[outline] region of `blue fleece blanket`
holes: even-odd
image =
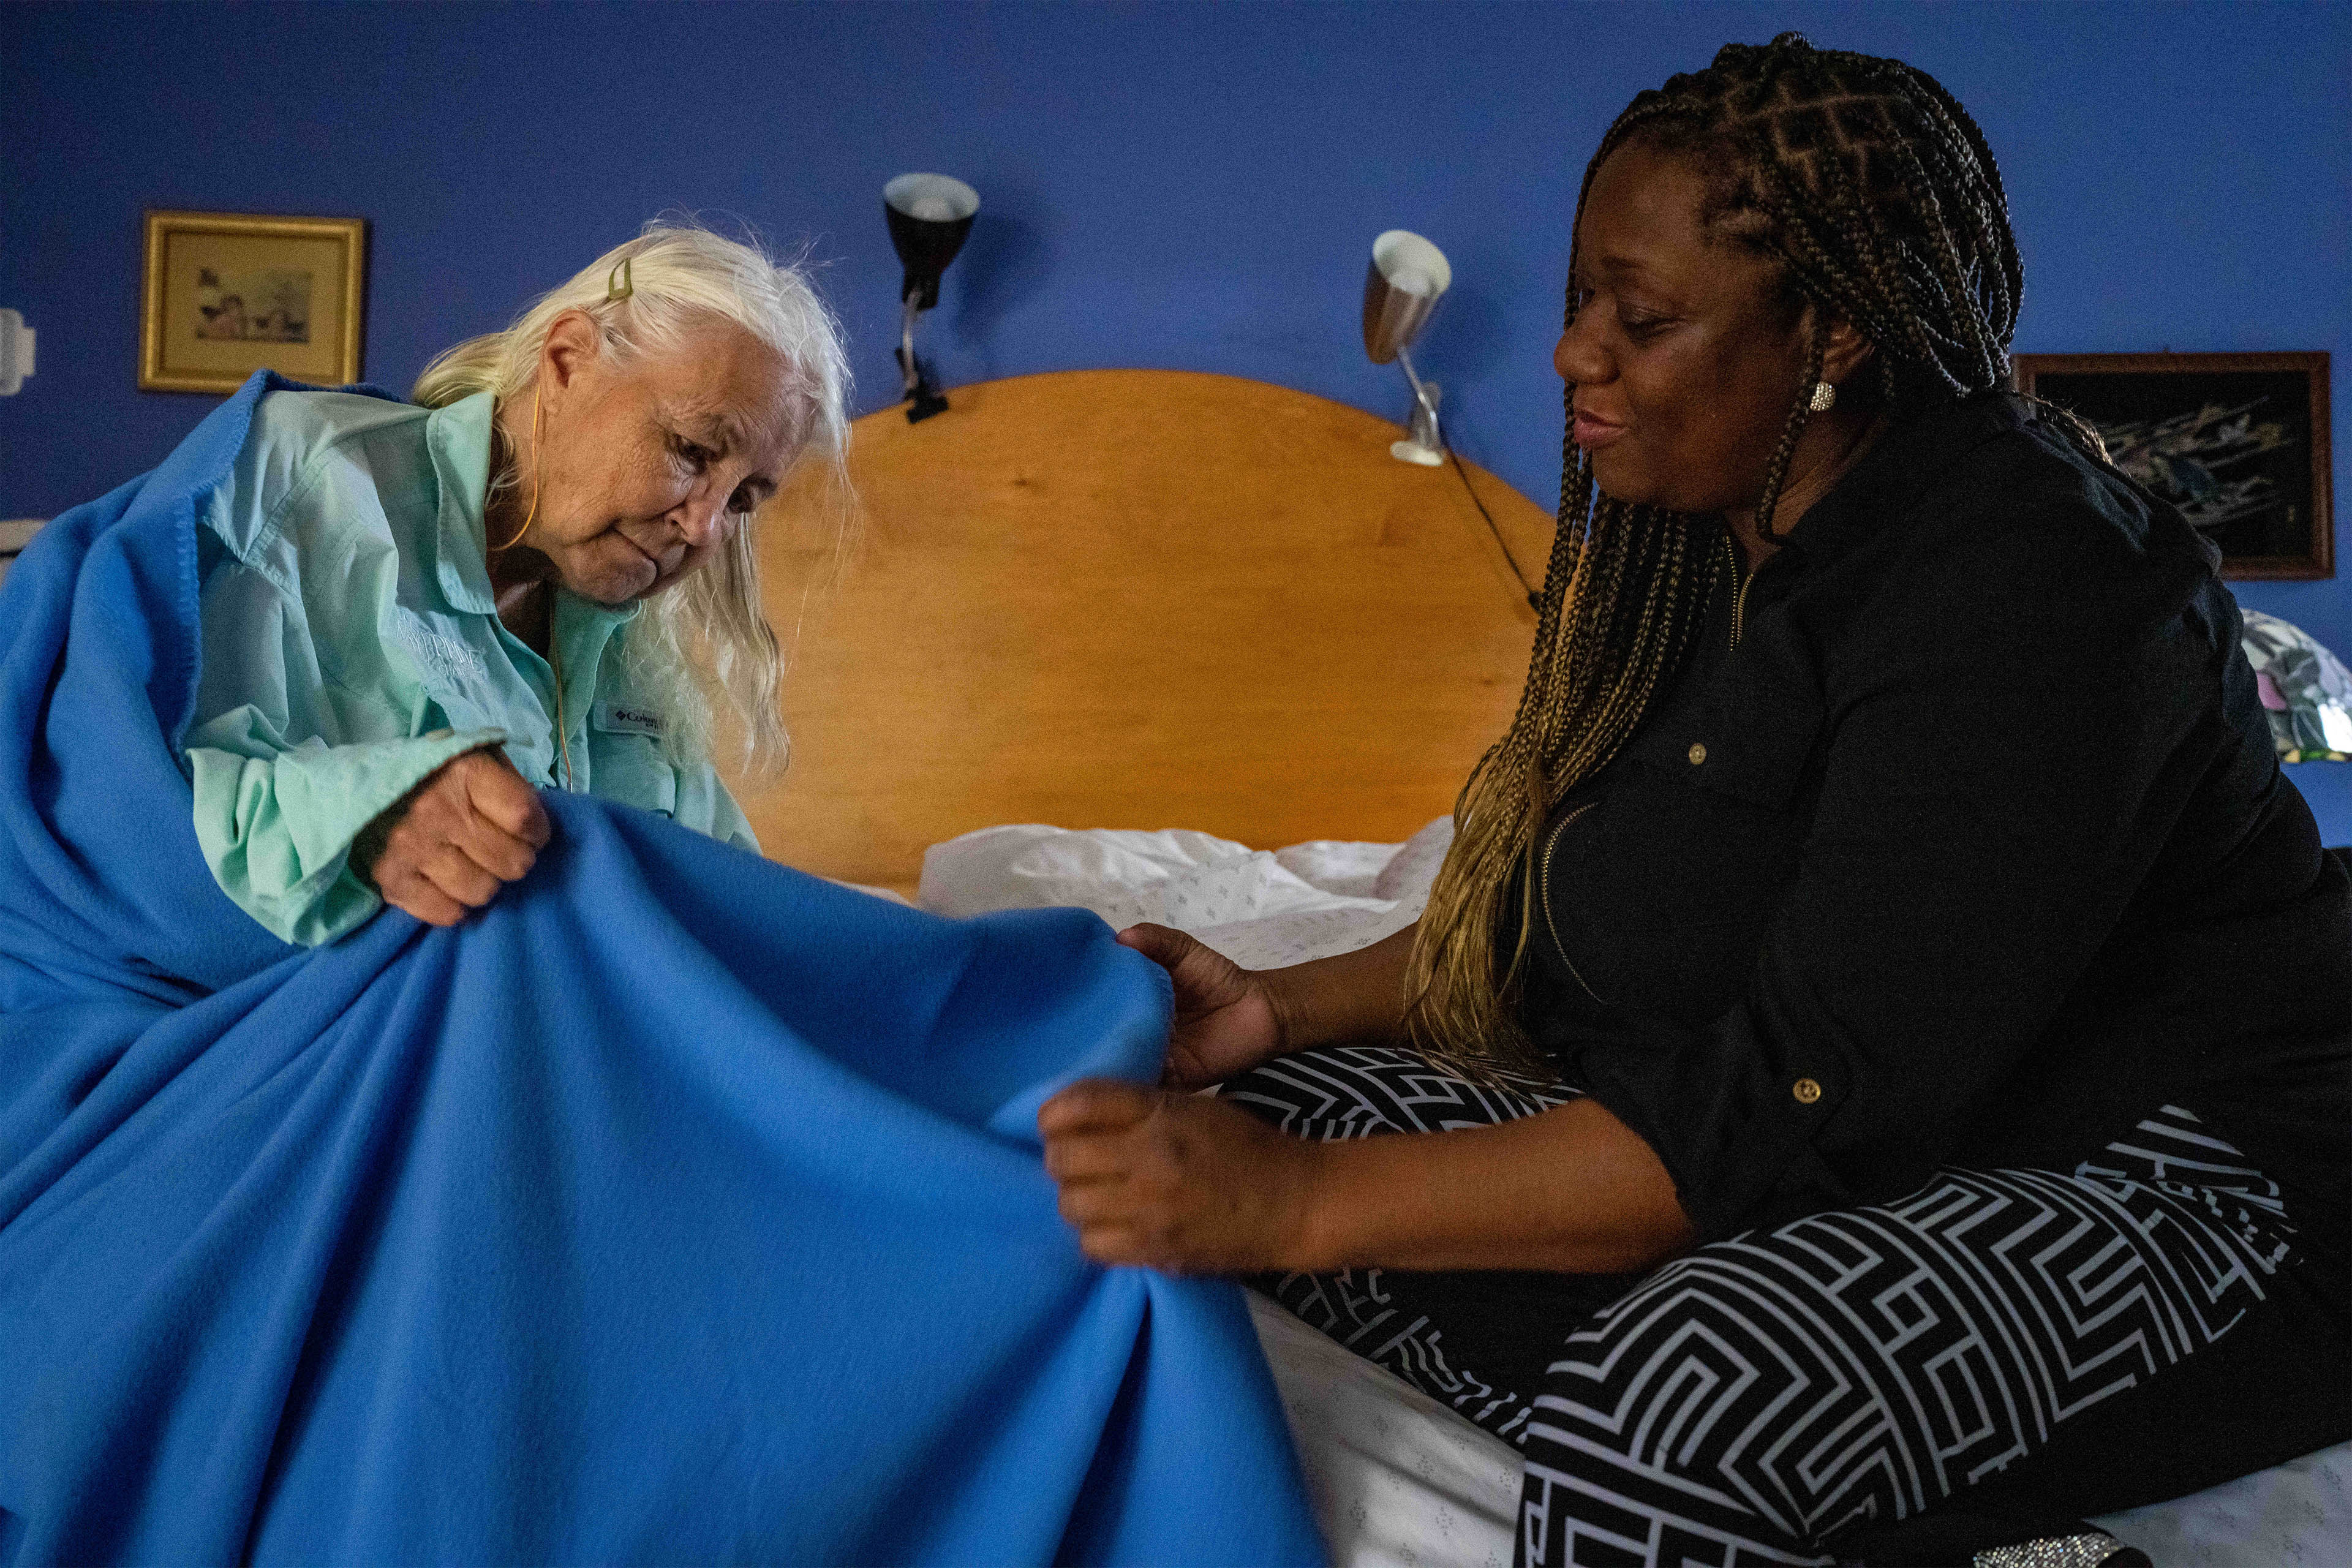
[[[177,753],[198,660],[194,521],[269,384],[257,377],[154,472],[51,523],[0,593],[0,1563],[1272,1563],[1320,1561],[1278,1407],[1234,1289],[1087,1265],[1060,1220],[1034,1145],[1036,1106],[1076,1076],[1151,1074],[1170,1005],[1164,979],[1086,913],[1046,910],[950,923],[791,872],[638,813],[572,795],[549,799],[555,837],[532,874],[461,927],[436,931],[390,910],[337,946],[308,952],[280,945],[220,894],[199,855]]]

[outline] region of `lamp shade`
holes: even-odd
[[[883,191],[889,235],[905,269],[901,299],[915,298],[919,310],[936,307],[940,277],[964,244],[981,202],[975,190],[962,181],[936,174],[908,173],[887,181]]]
[[[1389,364],[1416,339],[1438,300],[1451,284],[1451,265],[1439,248],[1419,235],[1400,229],[1386,231],[1375,239],[1366,281],[1363,309],[1363,331],[1367,353],[1376,364]]]
[[[2282,762],[2352,761],[2352,672],[2328,649],[2299,626],[2249,608],[2242,612],[2242,648],[2255,674],[2257,688]]]

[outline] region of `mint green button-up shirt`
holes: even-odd
[[[355,395],[278,391],[263,396],[231,478],[211,495],[198,526],[203,663],[194,723],[185,738],[198,842],[222,889],[275,935],[308,946],[331,942],[371,918],[383,900],[347,864],[359,831],[447,761],[481,746],[498,744],[526,780],[655,810],[698,831],[758,850],[745,816],[707,763],[674,764],[662,751],[663,716],[629,688],[618,634],[640,607],[608,608],[558,588],[552,616],[552,666],[499,623],[485,563],[484,500],[489,466],[493,399],[485,393],[435,411]]]

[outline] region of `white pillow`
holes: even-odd
[[[1190,830],[1070,830],[1033,824],[986,828],[930,847],[925,857],[918,902],[933,912],[962,917],[1003,908],[1086,907],[1118,929],[1146,921],[1184,930],[1248,968],[1278,967],[1367,945],[1415,921],[1452,836],[1451,818],[1439,818],[1401,847],[1321,839],[1270,852]]]

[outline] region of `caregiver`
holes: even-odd
[[[261,396],[230,480],[213,490],[201,521],[202,674],[186,749],[199,844],[223,890],[275,935],[305,945],[334,941],[389,902],[432,924],[449,925],[529,870],[549,831],[536,788],[592,792],[756,849],[751,832],[709,760],[715,718],[740,738],[740,762],[754,777],[782,763],[781,652],[761,611],[750,518],[804,454],[839,467],[845,441],[845,362],[835,325],[801,270],[699,227],[656,223],[531,306],[508,329],[453,347],[425,368],[410,406],[357,394],[279,390]]]
[[[1948,1562],[2243,1474],[2352,1435],[2346,1285],[2352,892],[2277,764],[2214,552],[2177,513],[2116,472],[2085,426],[2005,391],[2022,274],[1993,154],[1969,114],[1922,71],[1783,37],[1638,95],[1600,144],[1580,197],[1561,342],[1574,447],[1523,700],[1456,805],[1457,837],[1419,926],[1352,955],[1255,974],[1157,926],[1124,937],[1172,971],[1179,1003],[1165,1091],[1090,1082],[1040,1114],[1064,1212],[1099,1260],[1263,1276],[1287,1307],[1523,1448],[1520,1549],[1529,1563]],[[2053,1562],[2098,1562],[2112,1543],[2087,1531]]]

